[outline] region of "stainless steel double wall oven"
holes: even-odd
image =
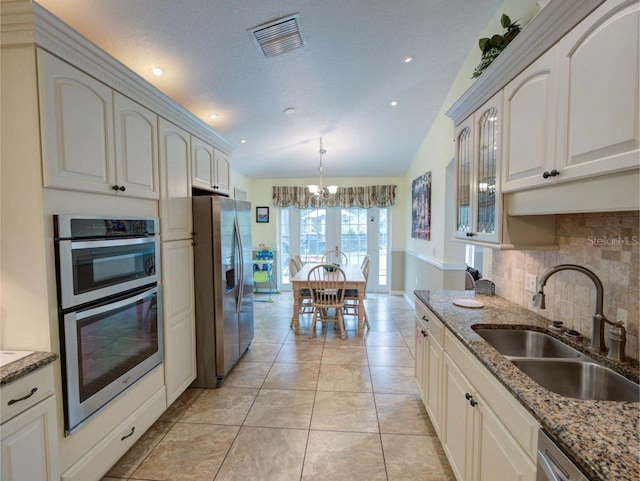
[[[90,416],[164,360],[161,312],[159,218],[110,218],[64,215],[56,215],[54,219],[54,239],[55,245],[65,416],[65,431],[68,435]]]

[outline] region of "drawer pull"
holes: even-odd
[[[133,435],[135,430],[135,425],[133,428],[132,426],[130,433],[129,433],[121,438],[121,441],[123,441],[128,438],[132,436]]]
[[[31,397],[37,392],[38,389],[39,388],[35,387],[30,391],[31,392],[23,397],[16,399],[12,399],[8,401],[7,405],[12,405],[19,402],[27,399]]]

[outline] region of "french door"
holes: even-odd
[[[344,209],[340,208],[316,208],[305,209],[287,208],[280,210],[280,259],[282,263],[279,270],[281,274],[280,284],[284,290],[290,285],[288,262],[289,257],[298,254],[304,262],[319,262],[326,251],[336,249],[345,252],[351,264],[361,264],[365,256],[369,255],[372,260],[367,291],[374,292],[388,292],[389,251],[388,232],[390,210],[386,208],[373,208],[369,209],[355,208]]]

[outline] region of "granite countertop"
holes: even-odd
[[[4,366],[0,367],[0,386],[3,386],[45,366],[55,361],[59,357],[58,354],[48,352],[36,351],[25,357],[19,359]]]
[[[528,310],[497,296],[476,295],[473,291],[432,291],[416,290],[415,294],[444,324],[496,377],[539,422],[544,429],[573,459],[592,479],[599,481],[637,481],[640,477],[640,433],[639,429],[640,403],[609,401],[581,400],[562,396],[541,387],[479,336],[470,326],[478,324],[500,324],[515,327],[527,327],[547,333],[580,350],[597,361],[638,382],[638,362],[633,360],[623,363],[617,363],[609,360],[603,355],[590,351],[587,342],[567,339],[547,330],[550,321]],[[480,309],[471,309],[454,306],[452,300],[463,298],[481,300],[486,306]]]

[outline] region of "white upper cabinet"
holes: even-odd
[[[607,2],[574,28],[553,47],[507,85],[504,90],[504,107],[505,129],[503,143],[504,164],[503,173],[503,192],[511,192],[639,168],[639,52],[640,9],[638,1],[618,0]]]
[[[41,131],[43,146],[44,186],[98,193],[152,199],[159,199],[158,171],[157,115],[147,109],[114,91],[107,86],[46,52],[38,51],[40,77]]]
[[[159,195],[157,116],[152,112],[114,91],[115,133],[117,185],[120,192],[124,195],[141,198],[158,199]]]
[[[230,177],[230,157],[222,151],[215,149],[214,152],[214,164],[215,168],[214,187],[215,190],[229,193],[231,188]]]
[[[640,3],[636,0],[612,0],[606,2],[564,37],[559,43],[560,57],[559,133],[557,155],[558,181],[562,181],[635,168],[639,166],[639,57]]]
[[[556,45],[526,69],[504,88],[504,131],[502,148],[503,158],[502,181],[502,191],[506,192],[542,184],[557,176],[551,174],[555,167],[556,141],[556,116],[558,72],[558,49]]]
[[[192,186],[224,193],[229,193],[230,189],[230,163],[229,156],[205,142],[193,136],[191,137],[192,159]]]
[[[114,193],[113,187],[116,183],[114,152],[112,90],[108,87],[53,56],[42,51],[38,51],[41,119],[41,129],[43,156],[44,186],[103,193]]]
[[[502,92],[499,93],[482,106],[471,118],[459,125],[456,131],[457,193],[457,229],[455,234],[458,238],[483,242],[501,242],[501,199],[499,186],[500,146],[502,119]]]
[[[207,143],[191,135],[192,180],[192,186],[209,190],[214,186],[214,148]]]
[[[160,206],[161,228],[161,240],[165,241],[187,239],[192,237],[190,162],[190,134],[182,129],[160,117],[159,122],[159,133],[160,145],[159,150],[161,170],[161,197]]]

